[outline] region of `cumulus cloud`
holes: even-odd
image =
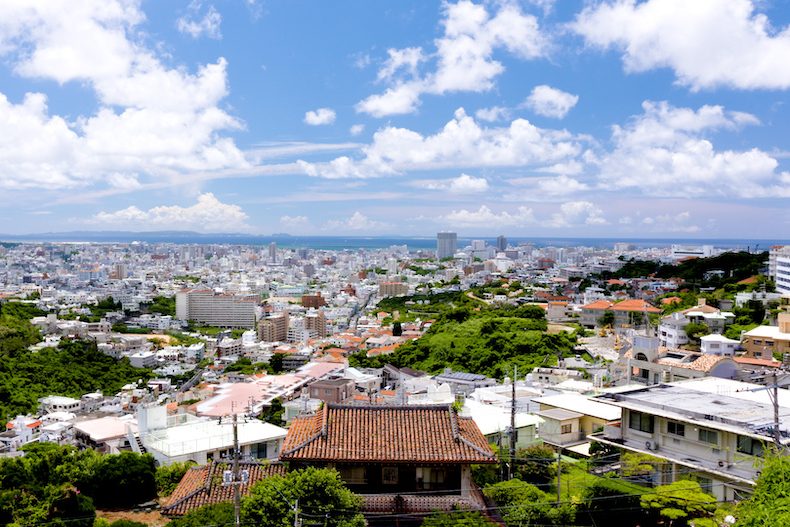
[[[424,180],[416,181],[414,185],[431,190],[441,190],[449,192],[453,194],[479,194],[487,191],[489,187],[488,180],[485,178],[472,176],[462,173],[459,177],[442,180]]]
[[[324,225],[324,230],[328,230],[341,232],[346,231],[377,231],[383,228],[389,227],[389,225],[383,222],[373,220],[356,210],[349,218],[341,220],[330,220]]]
[[[655,103],[647,101],[643,105],[644,113],[635,117],[625,126],[614,126],[612,136],[613,148],[596,161],[600,168],[599,181],[605,188],[634,189],[649,195],[687,197],[733,196],[746,198],[790,196],[790,190],[782,182],[788,179],[788,173],[778,173],[778,161],[767,153],[755,148],[744,151],[717,150],[707,135],[720,130],[736,130],[743,126],[759,123],[753,115],[739,112],[729,112],[720,106],[702,106],[697,110],[673,107],[665,102]]]
[[[559,210],[551,215],[550,220],[546,223],[548,227],[563,228],[585,225],[604,225],[609,223],[603,216],[603,212],[599,207],[588,201],[572,201],[563,203],[559,206]]]
[[[46,95],[28,92],[20,104],[0,95],[0,188],[70,188],[104,181],[112,174],[110,183],[146,176],[150,178],[176,178],[192,171],[247,167],[248,163],[231,139],[222,137],[220,131],[241,127],[239,122],[218,106],[227,93],[226,62],[222,57],[215,63],[201,66],[194,75],[185,69],[165,67],[154,52],[132,38],[144,17],[136,0],[84,0],[79,2],[53,0],[21,3],[0,2],[0,53],[20,76],[52,80],[61,84],[78,82],[92,89],[100,107],[94,114],[67,120],[48,112]]]
[[[194,38],[198,38],[204,35],[209,38],[214,39],[221,39],[222,37],[220,28],[222,19],[220,14],[213,5],[209,6],[204,16],[199,19],[195,18],[199,13],[202,7],[200,1],[194,1],[189,4],[188,10],[190,12],[177,19],[176,26],[179,32],[187,34]]]
[[[402,171],[446,168],[489,167],[543,165],[565,162],[577,156],[582,151],[578,140],[567,131],[538,128],[525,119],[515,119],[507,127],[483,128],[461,108],[456,111],[453,119],[434,135],[425,136],[406,128],[388,127],[381,129],[374,134],[372,143],[362,148],[363,158],[359,161],[343,156],[330,162],[313,164],[301,161],[300,165],[308,175],[328,178],[351,177],[371,177],[387,174],[396,174]]]
[[[335,121],[336,115],[335,111],[330,108],[320,108],[314,111],[306,111],[304,118],[304,122],[309,125],[314,126],[326,125],[331,124]]]
[[[484,92],[493,88],[495,79],[506,69],[501,63],[493,58],[494,51],[505,50],[521,59],[533,59],[547,55],[547,40],[538,27],[537,19],[531,15],[524,14],[515,2],[500,3],[496,13],[490,13],[485,5],[475,4],[468,0],[462,0],[456,3],[445,3],[442,24],[445,30],[442,36],[434,41],[435,51],[431,56],[433,67],[428,73],[420,74],[419,65],[429,61],[422,48],[389,49],[387,58],[378,73],[378,80],[393,83],[382,93],[372,95],[355,105],[357,111],[380,117],[414,112],[419,106],[421,96],[426,93],[439,95],[455,92]]]
[[[564,118],[571,109],[577,104],[580,97],[546,85],[540,85],[535,87],[525,101],[523,105],[536,113],[543,116],[560,119]]]
[[[498,213],[493,211],[487,205],[481,205],[478,210],[454,210],[448,214],[439,218],[444,222],[454,226],[467,227],[520,226],[536,222],[534,216],[532,209],[523,206],[519,207],[514,212],[502,211]]]
[[[365,129],[365,125],[363,124],[355,124],[350,127],[349,132],[352,136],[356,136],[361,134]]]
[[[766,15],[756,12],[756,2],[749,0],[730,0],[723,2],[716,0],[649,0],[638,3],[634,0],[616,0],[596,3],[584,9],[577,17],[571,28],[583,36],[589,45],[620,50],[626,71],[639,72],[666,67],[673,68],[679,82],[696,90],[724,86],[740,89],[790,89],[790,27],[774,28]]]
[[[100,228],[113,227],[148,230],[171,229],[184,229],[211,232],[222,232],[247,231],[251,228],[247,225],[248,215],[237,205],[221,203],[212,193],[204,193],[199,196],[195,204],[187,207],[174,205],[170,206],[159,206],[144,210],[134,206],[112,212],[101,211],[87,222]]]
[[[510,118],[510,111],[508,108],[497,106],[478,109],[475,113],[475,117],[479,120],[489,122],[494,122],[506,120]]]

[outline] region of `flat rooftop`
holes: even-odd
[[[601,400],[610,400],[614,405],[676,420],[728,431],[735,433],[770,439],[773,422],[773,405],[735,396],[694,389],[682,383],[657,385],[632,391],[601,396]],[[779,411],[780,428],[785,439],[790,437],[790,408],[780,406]]]

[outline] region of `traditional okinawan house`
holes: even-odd
[[[214,462],[208,464],[190,467],[174,491],[161,507],[161,513],[166,516],[173,517],[182,516],[193,510],[203,506],[233,501],[234,497],[233,486],[224,484],[223,475],[232,468],[232,462]],[[246,495],[252,485],[265,478],[274,475],[284,475],[286,471],[284,465],[277,463],[245,462],[239,463],[239,468],[247,482],[241,484],[240,491],[242,496]]]
[[[451,405],[403,406],[365,406],[334,404],[329,403],[319,409],[315,415],[296,418],[289,429],[280,456],[293,469],[308,466],[334,467],[347,486],[364,498],[363,512],[370,514],[407,514],[459,508],[483,509],[483,498],[471,480],[471,465],[498,462],[484,436],[471,418],[461,417]]]

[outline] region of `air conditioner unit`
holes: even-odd
[[[652,440],[648,440],[645,444],[645,448],[648,450],[657,451],[659,447],[658,442]]]

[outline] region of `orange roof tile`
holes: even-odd
[[[210,464],[192,467],[187,471],[178,485],[161,509],[161,514],[169,516],[181,516],[199,507],[206,505],[232,501],[234,496],[233,486],[222,486],[222,472],[231,468],[230,463],[218,462],[214,462]],[[249,482],[239,486],[242,496],[247,494],[251,485],[269,476],[285,474],[285,466],[277,463],[240,462],[240,469],[249,471]]]
[[[661,311],[642,299],[627,299],[613,305],[611,309],[615,311],[635,311],[653,313],[660,313]]]
[[[612,302],[605,300],[598,300],[582,307],[581,309],[597,310],[604,309],[611,309],[612,305]]]
[[[450,405],[422,406],[356,406],[331,404],[324,405],[314,416],[297,417],[289,429],[279,457],[284,461],[325,461],[406,463],[413,462],[436,463],[496,463],[496,458],[476,424],[469,418],[460,417]]]

